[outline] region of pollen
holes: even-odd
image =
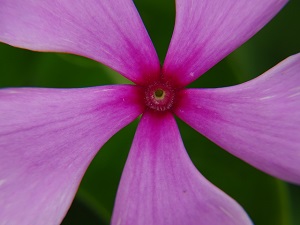
[[[159,81],[151,84],[145,88],[145,103],[147,107],[153,110],[158,111],[162,111],[171,110],[175,100],[175,90],[169,83],[161,81]]]

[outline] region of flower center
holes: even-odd
[[[153,110],[158,111],[163,111],[170,110],[172,107],[174,103],[175,95],[175,90],[169,83],[162,81],[158,81],[149,85],[145,90],[145,103],[147,107]]]

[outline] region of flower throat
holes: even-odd
[[[171,84],[162,80],[160,80],[148,85],[145,89],[145,103],[147,107],[155,111],[163,112],[164,111],[171,110],[174,104],[175,98],[175,88],[173,88]]]

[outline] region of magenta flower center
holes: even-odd
[[[147,107],[153,110],[158,111],[162,111],[171,110],[174,104],[175,98],[175,88],[171,87],[173,86],[167,82],[163,81],[157,81],[145,87],[145,103]]]

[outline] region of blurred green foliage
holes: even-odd
[[[261,172],[229,154],[180,121],[178,121],[183,140],[190,156],[196,166],[206,178],[238,201],[250,215],[256,225],[300,225],[300,188],[283,182]],[[300,52],[300,1],[289,1],[287,6],[264,28],[254,37],[195,82],[189,86],[193,87],[216,87],[234,85],[256,77],[290,55]],[[47,53],[38,53],[14,48],[0,43],[0,87],[18,87],[22,86],[67,88],[103,85],[114,83],[127,83],[128,81],[110,69],[91,60],[65,54]],[[83,180],[75,200],[63,224],[108,224],[112,212],[115,196],[122,171],[138,121],[135,121],[115,135],[99,152],[90,166]],[[175,14],[175,7],[174,0],[136,0],[135,3],[147,28],[159,55],[161,62],[163,62],[173,30]]]

